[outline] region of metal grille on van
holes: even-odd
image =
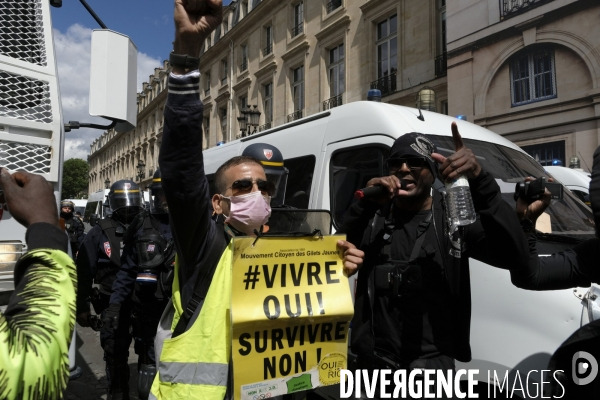
[[[52,154],[52,150],[49,146],[2,141],[0,144],[0,166],[4,167],[11,171],[15,171],[19,170],[34,173],[50,173],[50,167]]]
[[[47,61],[43,28],[42,7],[41,0],[0,0],[0,54],[13,58],[32,63],[42,66],[46,66]]]
[[[53,119],[50,98],[50,93],[49,84],[46,82],[14,74],[0,70],[0,116],[32,121],[47,123],[51,123]]]

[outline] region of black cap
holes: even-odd
[[[414,132],[399,137],[394,143],[391,150],[389,159],[405,157],[425,157],[431,171],[437,177],[438,168],[436,163],[431,156],[432,153],[437,152],[437,149],[435,145],[426,135]]]
[[[265,167],[275,168],[279,168],[283,169],[284,165],[284,160],[281,151],[277,147],[264,143],[255,143],[245,148],[241,155],[245,156],[249,156],[254,158],[258,160]]]

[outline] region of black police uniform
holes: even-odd
[[[175,254],[173,247],[173,241],[167,215],[157,216],[144,212],[141,226],[131,239],[126,237],[126,242],[121,260],[121,266],[113,286],[114,291],[110,300],[110,308],[118,311],[118,322],[116,328],[119,332],[125,332],[132,325],[132,334],[135,340],[135,351],[138,356],[138,391],[140,399],[147,399],[156,371],[156,363],[154,351],[154,339],[160,318],[170,298],[173,275],[173,269]],[[127,351],[127,347],[118,351]],[[122,347],[127,343],[121,342]]]
[[[83,243],[77,258],[79,284],[78,297],[78,314],[90,310],[86,302],[89,297],[97,315],[101,314],[104,321],[109,310],[110,297],[113,291],[112,287],[121,264],[121,257],[124,245],[123,237],[128,225],[141,210],[142,202],[141,192],[138,185],[134,182],[126,180],[119,180],[112,185],[108,197],[108,202],[112,215],[102,220],[90,230]],[[100,337],[106,363],[106,372],[109,383],[108,399],[128,399],[128,382],[129,378],[128,355],[128,350],[131,340],[128,328],[123,330],[113,329],[110,325],[104,324],[100,327]],[[92,290],[92,281],[99,286]]]
[[[153,183],[150,187],[150,209],[139,214],[130,225],[124,235],[124,250],[121,259],[121,267],[117,274],[113,287],[109,308],[106,314],[107,328],[115,330],[115,335],[127,337],[130,325],[135,339],[135,351],[138,356],[138,393],[140,399],[147,399],[156,373],[156,362],[154,352],[154,340],[160,318],[171,296],[175,254],[169,221],[168,210],[161,182],[160,170],[158,168],[153,177]],[[120,354],[128,351],[128,341],[115,341],[116,345],[127,346],[114,351]]]
[[[71,245],[72,254],[75,255],[79,249],[83,241],[85,236],[84,231],[84,226],[80,219],[76,217],[71,213],[70,218],[64,218],[65,222],[65,226]]]

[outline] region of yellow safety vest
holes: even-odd
[[[158,364],[158,371],[151,389],[150,399],[191,399],[222,400],[226,394],[231,348],[231,327],[230,312],[231,290],[231,266],[233,249],[231,241],[220,259],[199,316],[190,328],[176,338],[169,338],[164,341]],[[176,258],[172,302],[173,320],[171,326],[171,332],[175,329],[183,310],[178,279],[178,261]]]

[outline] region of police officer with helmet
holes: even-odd
[[[71,201],[63,200],[61,203],[61,208],[60,217],[64,220],[66,229],[71,245],[71,250],[74,258],[84,238],[84,226],[80,219],[74,216],[75,204]]]
[[[138,356],[138,393],[140,399],[147,399],[156,373],[156,364],[154,352],[154,340],[159,320],[171,296],[171,287],[173,279],[173,267],[175,254],[169,222],[168,208],[161,182],[160,169],[154,173],[152,184],[149,188],[150,193],[150,211],[146,210],[139,214],[128,228],[124,236],[124,245],[120,268],[113,286],[113,291],[104,321],[106,328],[115,330],[115,335],[126,336],[117,342],[127,347],[118,351],[126,351],[129,343],[125,340],[131,325],[135,344],[135,351]]]
[[[127,360],[128,356],[127,349],[132,338],[122,335],[116,338],[112,331],[102,326],[99,319],[91,316],[88,300],[91,300],[95,312],[98,316],[106,312],[113,289],[113,284],[121,263],[121,255],[123,247],[123,237],[128,226],[142,210],[142,195],[139,187],[135,182],[128,180],[121,180],[112,184],[108,197],[109,214],[90,230],[86,236],[79,250],[77,258],[78,281],[77,304],[77,322],[82,326],[91,326],[101,332],[101,344],[104,350],[107,376],[109,383],[109,392],[108,399],[128,399],[128,384],[129,372]],[[119,353],[114,350],[125,349]]]

